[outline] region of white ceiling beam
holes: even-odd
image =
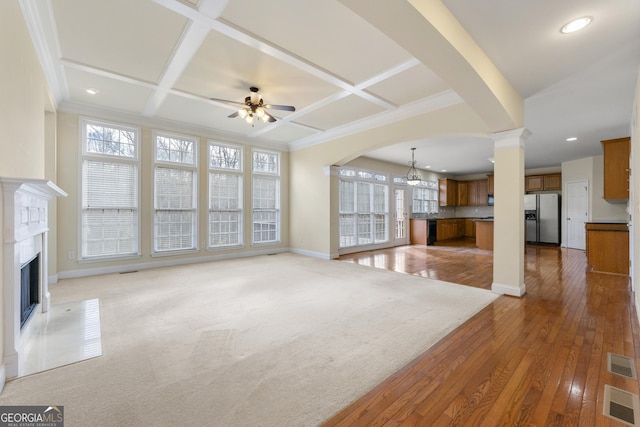
[[[57,62],[61,55],[60,45],[52,7],[50,0],[19,0],[19,4],[44,74],[45,78],[52,93],[53,101],[56,108],[59,103],[70,98],[70,93],[64,70]],[[40,8],[44,8],[45,12],[41,13]]]

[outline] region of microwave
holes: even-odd
[[[488,206],[493,206],[494,204],[494,196],[493,194],[489,194],[488,197]]]

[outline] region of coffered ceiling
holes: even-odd
[[[444,71],[446,58],[427,43],[419,53],[414,42],[396,34],[419,35],[422,23],[404,19],[399,11],[406,10],[407,2],[343,0],[304,1],[284,0],[19,0],[59,110],[130,115],[162,125],[200,132],[226,140],[293,150],[413,117],[422,112],[466,102],[482,117],[482,106],[472,102],[461,80]],[[443,4],[524,101],[524,126],[533,133],[526,143],[526,168],[557,166],[563,161],[601,154],[599,140],[629,136],[632,102],[640,61],[640,3],[636,0],[581,0],[518,2],[507,0],[442,0]],[[452,136],[416,138],[367,153],[370,157],[406,164],[414,146],[419,165],[456,175],[491,171],[493,143],[486,135]],[[227,118],[239,107],[209,98],[242,102],[252,86],[258,87],[266,103],[295,105],[296,112],[271,110],[278,122],[250,125],[239,118]],[[593,17],[593,23],[581,32],[563,36],[558,29],[570,19],[587,15]],[[388,23],[374,18],[376,8],[388,7]],[[410,4],[436,3],[441,0],[411,0]],[[568,144],[566,137],[577,136],[578,140]],[[429,61],[433,52],[438,62]],[[86,89],[98,90],[93,96]]]

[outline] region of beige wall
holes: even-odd
[[[2,151],[0,158],[0,176],[5,177],[34,178],[45,179],[45,110],[48,104],[48,93],[45,80],[17,1],[1,1],[0,6],[0,57],[2,61],[0,72],[0,140]],[[4,348],[4,324],[0,329],[0,348]],[[4,323],[3,304],[0,304],[0,322]],[[4,288],[4,271],[0,262],[0,275],[3,279]],[[3,245],[0,245],[0,259],[4,258]],[[3,213],[0,209],[0,224],[3,220]],[[4,203],[0,193],[0,207]],[[56,224],[50,224],[54,229]],[[4,382],[3,377],[0,388]]]
[[[81,150],[80,135],[80,115],[59,111],[57,124],[58,158],[58,185],[69,193],[68,197],[58,201],[59,231],[58,246],[58,268],[60,277],[69,277],[115,271],[120,271],[189,262],[193,262],[286,250],[289,245],[289,194],[288,190],[289,170],[289,153],[281,151],[281,243],[272,245],[251,245],[251,176],[250,171],[252,147],[244,145],[244,247],[210,250],[206,249],[208,238],[208,203],[207,136],[159,127],[141,126],[141,197],[140,202],[141,256],[133,259],[105,261],[78,261],[80,229],[79,225],[80,157]],[[153,210],[153,148],[152,137],[154,129],[193,136],[199,138],[198,223],[198,235],[199,249],[192,254],[152,256]],[[130,125],[139,126],[135,118],[129,118],[125,121],[93,116],[91,118]],[[70,258],[69,253],[74,254],[74,259]]]

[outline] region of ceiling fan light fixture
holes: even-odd
[[[240,109],[239,111],[238,109],[238,114],[241,118],[245,119],[247,117],[248,113],[246,109]]]
[[[592,22],[592,17],[586,16],[579,18],[575,19],[564,25],[561,29],[561,33],[566,34],[572,33],[580,30],[584,28]]]
[[[411,162],[409,162],[411,166],[410,167],[407,173],[406,180],[407,178],[407,184],[414,186],[415,185],[419,184],[422,180],[422,178],[418,172],[415,167],[416,162],[414,156],[414,155],[416,148],[411,148],[412,154],[412,158]]]

